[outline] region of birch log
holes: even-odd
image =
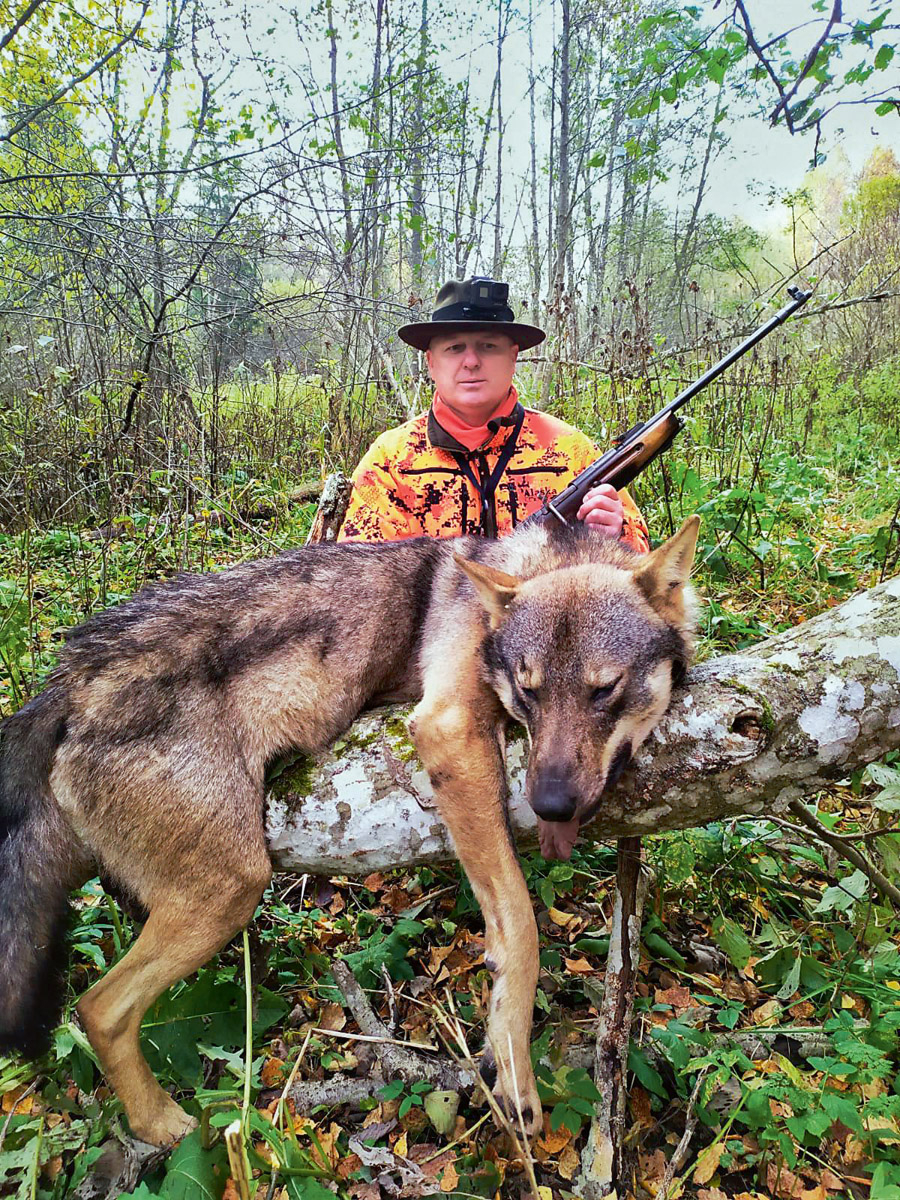
[[[692,669],[664,718],[583,835],[589,837],[635,836],[666,829],[685,828],[736,815],[776,813],[900,745],[900,580],[899,576],[745,652],[716,658]],[[325,755],[288,765],[270,784],[267,800],[267,833],[276,868],[298,872],[354,874],[453,858],[450,839],[434,805],[430,783],[410,741],[407,724],[411,708],[393,708],[367,713]],[[523,733],[512,730],[506,751],[512,827],[523,844],[535,839],[535,823],[523,796],[528,747]]]

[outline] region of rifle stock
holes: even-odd
[[[559,494],[546,502],[542,508],[524,523],[543,522],[553,519],[568,524],[575,519],[587,492],[600,484],[610,484],[618,490],[624,487],[670,446],[684,425],[683,419],[677,415],[679,409],[801,307],[814,293],[790,286],[788,292],[792,300],[741,343],[710,368],[650,419],[636,425],[618,438],[613,447],[582,472]]]

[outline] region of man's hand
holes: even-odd
[[[588,491],[577,514],[577,519],[582,520],[593,529],[605,536],[612,538],[618,538],[622,535],[624,516],[624,508],[615,488],[608,484],[602,484]]]

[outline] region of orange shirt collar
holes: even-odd
[[[494,437],[496,431],[489,428],[489,421],[510,416],[519,400],[515,386],[511,386],[508,396],[503,402],[491,415],[488,422],[478,426],[468,426],[450,409],[436,391],[433,399],[432,410],[439,425],[457,441],[471,451],[483,446]]]

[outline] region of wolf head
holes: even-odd
[[[482,647],[486,677],[507,711],[527,728],[531,745],[526,787],[528,800],[538,819],[541,849],[546,858],[569,858],[580,825],[595,815],[605,790],[612,787],[668,706],[673,685],[685,669],[692,651],[693,625],[688,583],[700,522],[695,515],[669,541],[648,555],[634,556],[591,536],[594,552],[575,555],[569,564],[564,556],[551,556],[546,570],[539,561],[525,579],[458,556],[457,562],[470,578],[489,615],[490,630]]]

